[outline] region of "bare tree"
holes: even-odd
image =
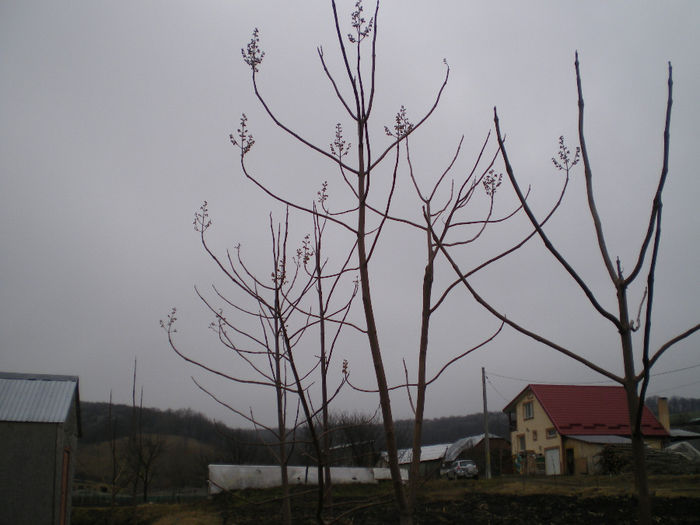
[[[122,456],[118,451],[117,440],[117,432],[116,421],[112,413],[113,404],[112,399],[112,392],[110,389],[110,395],[108,407],[108,428],[111,470],[110,475],[110,505],[109,522],[114,524],[114,510],[116,506],[116,497],[120,490],[128,483],[128,478],[125,484],[125,479],[128,475],[126,462]]]
[[[135,358],[132,388],[132,411],[131,430],[128,445],[128,456],[132,472],[133,495],[135,499],[139,482],[141,483],[143,502],[148,502],[148,491],[154,476],[158,458],[162,455],[165,447],[165,442],[162,436],[145,433],[143,429],[143,387],[141,387],[138,407],[136,401],[136,374],[137,364]]]
[[[332,414],[330,418],[330,432],[332,439],[334,453],[331,460],[334,464],[345,466],[373,467],[379,458],[380,448],[383,442],[382,436],[383,434],[381,425],[377,421],[378,408],[374,414],[368,415],[357,412],[344,412]]]
[[[318,324],[319,342],[319,350],[318,361],[320,365],[321,395],[319,432],[310,432],[314,444],[317,465],[323,468],[323,483],[318,483],[323,495],[325,508],[332,505],[332,482],[330,468],[330,424],[329,417],[330,403],[328,387],[328,369],[335,348],[342,330],[346,325],[361,330],[347,321],[351,305],[358,292],[358,286],[356,281],[348,301],[334,311],[332,300],[343,279],[352,271],[348,268],[355,246],[350,250],[341,268],[335,272],[329,272],[327,268],[328,261],[323,254],[323,237],[328,223],[327,219],[320,216],[316,201],[313,206],[313,242],[306,237],[301,248],[297,250],[297,257],[302,262],[307,274],[313,282],[318,304],[316,313],[311,309],[307,312],[308,318],[314,318]],[[327,184],[325,180],[318,194],[318,204],[326,214],[330,211],[326,208],[328,199]],[[313,418],[307,417],[307,426],[315,425]]]
[[[274,389],[277,415],[277,428],[267,426],[257,418],[251,408],[248,413],[219,399],[207,389],[195,381],[198,386],[214,399],[255,426],[275,436],[276,448],[273,452],[280,467],[283,495],[282,518],[285,523],[291,523],[290,491],[287,467],[292,453],[300,423],[300,411],[308,429],[318,471],[319,493],[317,519],[322,522],[324,505],[328,500],[327,449],[323,443],[323,435],[317,432],[316,422],[320,417],[326,429],[328,406],[344,384],[342,376],[334,390],[329,392],[327,370],[337,340],[343,327],[357,289],[351,293],[349,299],[341,305],[333,305],[334,294],[347,271],[347,264],[332,276],[324,276],[325,261],[321,260],[321,251],[324,222],[315,221],[313,241],[307,236],[293,259],[288,256],[289,215],[287,210],[284,223],[275,226],[270,216],[272,265],[271,282],[260,278],[246,265],[240,254],[240,246],[236,247],[236,256],[227,251],[225,258],[219,258],[208,245],[206,232],[212,226],[205,202],[195,217],[195,227],[205,250],[230,282],[234,291],[226,293],[212,286],[214,298],[222,306],[216,306],[213,301],[197,290],[197,294],[216,319],[211,325],[221,343],[248,367],[250,373],[226,374],[186,355],[175,344],[175,310],[162,323],[174,351],[185,360],[219,376],[240,384]],[[320,329],[320,354],[309,361],[313,364],[302,371],[296,350],[310,347],[304,337],[316,327]],[[321,406],[315,406],[311,385],[314,371],[321,368]],[[318,310],[303,303],[316,289]],[[331,278],[331,287],[324,298],[323,281]],[[326,326],[332,325],[333,339],[327,343]],[[319,201],[325,201],[325,192],[319,192]],[[295,413],[292,423],[288,416]]]
[[[500,327],[480,343],[459,351],[432,376],[428,377],[428,362],[430,319],[457,283],[450,285],[435,299],[433,289],[436,259],[443,245],[462,246],[477,240],[489,224],[503,221],[509,217],[492,218],[494,196],[501,177],[492,170],[496,154],[488,161],[483,161],[488,138],[471,170],[457,182],[448,178],[460,153],[461,140],[453,158],[428,191],[424,191],[414,175],[408,148],[408,138],[427,120],[437,107],[450,75],[448,66],[433,103],[423,117],[414,124],[409,119],[403,106],[398,110],[393,128],[384,127],[388,140],[375,152],[371,118],[375,94],[376,40],[378,2],[370,19],[363,14],[362,2],[358,1],[351,16],[351,31],[345,39],[334,1],[332,8],[342,64],[347,83],[344,89],[329,68],[322,48],[317,48],[321,65],[344,112],[351,121],[355,155],[349,155],[352,146],[344,137],[342,123],[337,123],[334,139],[327,150],[312,143],[279,119],[262,94],[258,81],[259,70],[265,55],[261,48],[257,28],[242,55],[251,72],[254,92],[264,109],[275,124],[300,143],[332,161],[338,169],[341,182],[350,192],[352,203],[347,209],[332,213],[326,209],[319,210],[294,202],[280,194],[253,173],[246,164],[246,158],[255,142],[248,128],[247,116],[243,115],[237,133],[231,136],[232,143],[239,148],[242,169],[246,177],[270,196],[295,210],[319,217],[352,236],[355,243],[366,334],[375,374],[376,388],[354,388],[378,393],[395,498],[402,523],[411,523],[415,498],[420,482],[419,469],[423,419],[427,386],[437,379],[448,366],[484,345],[499,333]],[[376,318],[369,265],[387,222],[405,225],[420,232],[426,243],[426,264],[423,278],[416,379],[410,380],[408,367],[404,361],[405,383],[391,385],[387,376]],[[414,413],[413,454],[408,490],[404,486],[399,468],[397,446],[391,403],[391,392],[403,388],[407,390]],[[404,144],[411,180],[422,206],[419,220],[396,216],[391,211],[402,153]],[[464,220],[457,217],[482,187],[491,203],[479,220]],[[370,191],[380,185],[383,174],[384,190]],[[388,170],[380,171],[384,165],[389,165]]]
[[[597,247],[617,298],[617,311],[610,311],[599,301],[592,287],[583,279],[570,262],[554,245],[531,209],[518,183],[508,156],[497,113],[494,107],[494,121],[502,158],[510,181],[529,221],[546,248],[583,292],[593,309],[601,316],[610,322],[619,335],[624,374],[620,376],[586,358],[578,352],[528,329],[497,309],[482,295],[478,293],[468,280],[469,275],[462,270],[443,242],[440,246],[461,280],[477,301],[503,322],[531,338],[579,362],[623,386],[626,394],[632,441],[636,487],[638,495],[640,523],[651,524],[651,505],[648,489],[641,422],[645,396],[649,381],[651,368],[670,347],[699,330],[700,323],[669,339],[652,352],[650,339],[655,276],[660,244],[662,209],[662,194],[668,173],[669,135],[672,100],[672,71],[670,62],[668,72],[668,94],[663,138],[663,159],[656,191],[652,199],[646,231],[641,240],[638,254],[629,275],[625,275],[619,256],[614,262],[603,232],[603,222],[597,209],[592,183],[593,177],[584,135],[584,106],[578,57],[577,52],[575,64],[578,99],[578,124],[579,146],[573,156],[561,137],[558,157],[552,159],[556,168],[564,172],[568,181],[570,170],[582,159],[584,170],[587,201],[597,240]],[[646,285],[639,302],[639,312],[635,319],[629,303],[629,290],[646,272]],[[643,327],[641,348],[635,352],[633,333]],[[641,369],[634,363],[641,356]],[[433,236],[440,243],[434,231]]]

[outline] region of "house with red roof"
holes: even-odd
[[[600,453],[605,445],[632,443],[625,390],[620,386],[554,385],[541,384],[530,384],[502,410],[509,415],[511,430],[511,449],[517,470],[522,473],[544,473],[549,475],[595,473],[597,469],[596,455]],[[660,449],[669,436],[668,432],[645,405],[642,417],[642,432],[649,447]]]

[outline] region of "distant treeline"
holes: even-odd
[[[231,440],[259,443],[261,439],[266,442],[266,432],[261,435],[250,429],[233,429],[202,414],[189,409],[165,410],[143,407],[141,414],[141,427],[143,433],[185,437],[216,447],[224,446]],[[483,414],[473,414],[465,416],[453,416],[424,420],[423,441],[425,445],[453,442],[466,436],[483,433]],[[103,442],[110,440],[109,404],[104,402],[81,402],[82,435],[81,443],[86,444]],[[113,427],[117,439],[129,436],[132,426],[133,411],[130,405],[115,404],[111,407]],[[508,420],[506,415],[500,412],[491,412],[489,416],[490,433],[508,437]],[[412,423],[409,419],[395,421],[399,447],[409,447],[411,443]],[[364,426],[375,426],[380,430],[380,423],[370,423],[362,422]],[[352,417],[361,422],[361,417],[355,413]],[[379,440],[384,434],[380,431],[375,437]]]
[[[143,433],[186,437],[194,439],[202,443],[217,447],[231,440],[259,443],[262,437],[251,429],[233,429],[202,414],[189,409],[161,410],[154,408],[142,408],[141,423]],[[463,437],[483,433],[483,414],[477,413],[464,416],[452,416],[425,420],[423,432],[423,444],[451,443]],[[81,402],[82,431],[81,443],[96,443],[109,440],[109,404],[104,402]],[[111,411],[116,438],[127,437],[131,431],[132,407],[128,405],[113,405]],[[700,399],[696,398],[671,397],[668,401],[670,414],[676,414],[700,412]],[[503,412],[489,412],[489,432],[508,438],[508,418]],[[395,423],[400,447],[410,447],[412,424],[411,420],[399,420]],[[657,413],[658,396],[647,398],[647,404],[653,412]],[[356,413],[354,419],[362,419]],[[378,428],[380,423],[371,423]]]
[[[700,412],[700,399],[694,398],[674,397],[668,398],[669,414],[679,414]],[[654,396],[646,399],[646,405],[651,409],[654,414],[658,414],[658,400],[660,396]]]
[[[166,410],[143,407],[140,412],[142,433],[178,436],[192,438],[211,445],[216,445],[220,443],[222,431],[231,430],[219,423],[213,421],[206,416],[190,409]],[[109,403],[103,402],[81,402],[81,408],[82,443],[95,443],[110,440],[109,410]],[[131,431],[134,414],[132,405],[114,404],[111,408],[113,426],[116,439],[129,436]]]

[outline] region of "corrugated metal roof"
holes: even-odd
[[[484,439],[485,433],[480,434],[474,435],[463,438],[451,444],[446,452],[444,459],[446,461],[454,461],[463,451],[476,446]],[[500,436],[490,433],[489,434],[490,439],[505,439]]]
[[[425,445],[421,447],[421,462],[442,459],[446,461],[452,461],[464,450],[475,446],[483,440],[485,434],[482,433],[477,435],[469,436],[452,443],[432,445]],[[406,448],[397,450],[400,465],[411,463],[412,459],[412,448]],[[490,438],[504,439],[500,436],[489,433]],[[381,456],[386,460],[388,456],[387,451],[382,451]]]
[[[441,459],[443,458],[446,451],[450,445],[448,444],[441,444],[437,445],[421,446],[421,462],[426,461],[431,461]],[[403,465],[404,464],[411,463],[412,459],[412,448],[406,448],[404,449],[398,449],[397,453],[398,453],[399,464]],[[380,455],[387,460],[388,454],[385,450]]]
[[[690,431],[683,429],[669,429],[669,433],[672,438],[676,438],[695,439],[700,438],[700,434],[695,432]]]
[[[583,442],[595,444],[631,444],[631,439],[626,437],[614,435],[571,435],[567,438],[572,438]]]
[[[4,373],[0,374],[0,421],[55,423],[61,423],[66,420],[72,403],[77,401],[78,378],[73,376],[56,376]]]

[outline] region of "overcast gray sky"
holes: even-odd
[[[145,404],[165,408],[193,408],[234,425],[244,424],[198,390],[189,377],[194,376],[226,401],[269,421],[273,410],[270,394],[217,381],[181,360],[170,349],[158,322],[175,305],[179,310],[179,339],[183,350],[229,372],[239,370],[206,328],[210,318],[192,288],[225,283],[200,247],[191,223],[194,212],[205,199],[214,220],[211,243],[219,252],[237,244],[261,275],[269,274],[267,213],[281,217],[282,209],[244,178],[229,138],[244,111],[257,141],[248,160],[251,169],[272,187],[307,203],[325,179],[332,197],[341,201],[344,189],[333,166],[317,159],[273,126],[253,96],[249,72],[239,53],[257,26],[266,55],[259,77],[260,88],[282,120],[322,147],[331,142],[336,121],[351,128],[319,65],[315,47],[322,45],[333,72],[342,74],[328,2],[193,1],[107,2],[3,0],[0,11],[0,370],[79,375],[83,400],[129,402],[132,362],[137,357]],[[551,163],[560,134],[576,146],[577,110],[573,56],[579,50],[586,108],[586,130],[597,195],[611,252],[630,270],[644,230],[661,163],[668,60],[673,62],[674,88],[669,177],[664,198],[662,253],[657,267],[654,347],[696,323],[700,315],[700,243],[698,155],[700,112],[700,6],[695,2],[442,2],[385,1],[379,11],[376,143],[386,142],[382,130],[403,103],[415,121],[428,109],[444,74],[443,57],[451,67],[450,83],[435,116],[412,140],[412,153],[420,180],[426,185],[447,163],[462,133],[466,139],[455,177],[466,173],[492,124],[493,106],[497,106],[515,170],[523,185],[531,185],[533,207],[544,214],[562,179]],[[599,319],[536,239],[525,250],[485,271],[474,281],[481,292],[511,317],[621,374],[620,342],[612,325]],[[490,376],[489,408],[499,410],[530,381],[595,382],[604,378],[507,329],[494,342],[454,366],[428,394],[428,418],[480,411],[482,365]],[[415,374],[423,236],[406,228],[390,227],[372,264],[382,339],[391,382],[402,380],[401,357]],[[597,253],[582,191],[583,169],[576,168],[570,190],[548,231],[609,309],[616,301]],[[430,370],[436,370],[455,353],[487,337],[498,325],[458,288],[433,323]],[[673,347],[658,363],[648,393],[700,398],[698,336]],[[348,360],[353,381],[364,388],[374,386],[369,352],[362,338],[349,337],[341,343],[330,373],[338,381],[343,358]],[[487,230],[484,242],[463,255],[463,261],[479,262],[525,230],[523,219]],[[377,396],[343,391],[334,409],[374,411]],[[415,216],[418,206],[404,173],[396,209]],[[293,245],[311,228],[307,217],[293,216]],[[505,182],[498,194],[501,212],[512,206],[512,191]],[[396,417],[410,416],[404,392],[394,396]],[[353,2],[338,2],[346,29]],[[442,286],[453,277],[443,266],[437,282]],[[337,232],[331,245],[341,247],[346,236]],[[643,289],[632,289],[632,302],[637,305]],[[359,301],[352,316],[361,319]]]

